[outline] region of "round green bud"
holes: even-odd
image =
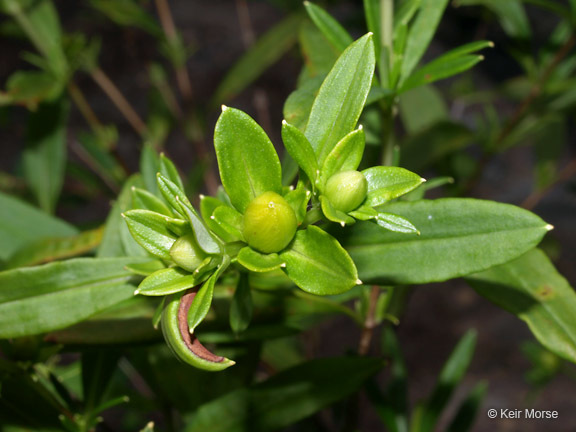
[[[267,192],[252,200],[245,211],[243,233],[245,239],[249,246],[263,253],[272,253],[279,252],[287,246],[295,235],[297,227],[297,222],[296,215],[293,209],[283,197],[273,192]]]
[[[192,272],[196,270],[208,255],[198,245],[193,233],[190,233],[177,239],[172,246],[170,250],[170,255],[175,264],[186,270]]]
[[[335,209],[339,210],[346,213],[355,209],[365,200],[367,193],[368,186],[367,181],[364,175],[357,171],[343,171],[334,175],[327,181],[324,194],[328,199]]]

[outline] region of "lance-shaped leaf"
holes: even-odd
[[[388,232],[370,222],[358,222],[339,238],[357,264],[361,280],[385,284],[409,284],[442,281],[476,272],[514,259],[537,245],[544,235],[552,227],[533,213],[511,205],[475,199],[441,199],[433,201],[401,202],[392,203],[384,207],[387,212],[399,215],[411,221],[420,230],[421,235],[417,236]]]
[[[332,222],[338,223],[343,226],[353,224],[355,220],[342,211],[335,209],[327,197],[321,195],[320,198],[322,212],[327,219]]]
[[[172,267],[159,270],[146,277],[140,284],[135,294],[140,294],[150,296],[162,296],[180,292],[193,287],[205,280],[207,276],[205,273],[196,272],[192,274],[180,268]]]
[[[10,338],[38,334],[66,327],[83,320],[107,308],[133,296],[134,286],[129,283],[133,276],[124,266],[130,263],[142,261],[140,258],[81,258],[34,267],[10,270],[0,273],[0,338]]]
[[[184,191],[184,186],[182,182],[181,178],[176,167],[173,162],[162,153],[159,159],[159,171],[162,175],[173,183],[178,186],[181,191]]]
[[[402,70],[401,74],[402,78],[407,78],[415,68],[426,51],[439,24],[449,0],[422,0],[419,12],[409,31],[402,66]]]
[[[331,176],[338,172],[350,170],[356,170],[360,164],[364,152],[365,142],[365,134],[361,126],[356,130],[352,131],[339,141],[326,158],[322,167],[321,175],[322,187]]]
[[[513,261],[470,276],[466,278],[467,282],[480,294],[504,309],[512,313],[525,322],[539,342],[554,353],[571,362],[576,363],[576,324],[574,320],[574,312],[576,308],[576,293],[563,276],[559,274],[545,254],[541,250],[535,249]]]
[[[354,263],[346,251],[342,247],[335,238],[316,226],[310,226],[305,230],[301,230],[297,232],[294,240],[288,248],[279,254],[286,266],[283,270],[296,285],[305,291],[319,295],[328,295],[342,293],[362,282],[358,280],[358,274]]]
[[[407,219],[397,215],[388,213],[380,212],[376,218],[376,223],[380,226],[386,229],[394,232],[405,233],[412,233],[419,234],[418,229]]]
[[[168,216],[172,216],[172,212],[166,204],[160,199],[156,196],[144,189],[133,187],[132,186],[133,207],[137,209],[141,209],[153,211]]]
[[[416,174],[403,168],[398,167],[380,166],[376,166],[362,171],[368,183],[368,190],[367,197],[364,203],[365,206],[377,206],[399,197],[409,192],[417,187],[425,180]]]
[[[348,47],[340,57],[324,81],[313,104],[305,134],[315,151],[320,165],[336,144],[355,127],[363,108],[370,89],[375,66],[374,47],[371,34],[367,34]]]
[[[322,8],[305,0],[304,5],[309,16],[328,41],[340,52],[344,51],[349,45],[353,43],[353,40],[347,31],[342,27],[338,21]]]
[[[133,237],[142,247],[155,256],[162,259],[170,260],[170,250],[177,238],[167,227],[165,216],[148,210],[129,210],[123,214],[124,218]]]
[[[215,128],[214,141],[222,183],[234,207],[242,213],[253,199],[268,191],[281,193],[281,168],[279,160],[273,145],[263,129],[249,116],[240,110],[224,107]]]
[[[288,123],[284,119],[282,126],[282,138],[287,151],[308,177],[314,185],[317,176],[318,166],[316,156],[312,147],[305,135],[296,127]]]
[[[166,200],[174,209],[176,211],[183,216],[185,215],[184,207],[192,208],[191,204],[182,188],[173,182],[161,173],[157,173],[157,184],[160,191],[162,195]]]
[[[278,254],[274,253],[268,254],[263,254],[256,251],[249,247],[242,248],[237,256],[238,262],[248,270],[256,272],[266,272],[279,269],[285,264]]]
[[[230,259],[226,256],[223,256],[223,261],[217,269],[208,279],[198,291],[189,309],[187,318],[190,333],[193,333],[195,328],[204,320],[211,306],[215,285],[218,279],[228,267],[230,263]]]
[[[184,211],[191,226],[195,237],[200,247],[208,254],[215,254],[220,252],[220,247],[206,226],[193,207],[183,206]]]
[[[73,226],[60,219],[53,217],[26,203],[10,196],[0,192],[0,245],[0,260],[6,260],[19,249],[21,249],[24,245],[50,237],[71,236],[77,234],[78,230]]]
[[[224,205],[216,208],[212,214],[211,218],[220,228],[226,232],[228,242],[240,241],[244,241],[242,230],[243,230],[243,216],[233,208]]]

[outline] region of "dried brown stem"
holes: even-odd
[[[82,115],[85,119],[89,125],[94,131],[101,127],[102,124],[95,113],[92,109],[85,97],[83,93],[73,80],[68,83],[68,91],[72,99]]]
[[[380,293],[380,288],[375,285],[371,288],[368,311],[365,319],[362,331],[360,338],[358,349],[358,353],[363,356],[367,355],[370,349],[371,344],[374,331],[377,324],[375,318],[376,308],[378,300]]]
[[[178,36],[174,22],[167,0],[155,0],[155,2],[162,28],[168,41],[173,41],[177,40]],[[192,88],[188,72],[184,64],[183,66],[176,66],[175,70],[178,87],[183,98],[187,102],[192,99]]]
[[[94,80],[106,94],[109,98],[123,115],[135,131],[142,136],[144,136],[147,130],[146,124],[142,120],[136,112],[117,87],[103,71],[100,68],[96,68],[91,71],[91,75]]]

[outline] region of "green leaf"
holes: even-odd
[[[123,214],[131,234],[138,243],[151,254],[159,258],[167,260],[171,260],[170,253],[171,248],[177,238],[172,232],[168,230],[165,216],[148,210],[129,210]]]
[[[320,86],[322,80],[328,73],[338,58],[341,52],[331,44],[317,27],[310,20],[305,20],[300,28],[299,39],[299,44],[301,48],[301,54],[304,62],[304,66],[298,80],[298,88],[302,87],[312,80],[321,79],[316,88],[316,91]],[[298,126],[297,124],[286,117],[289,122]]]
[[[314,102],[306,129],[305,134],[315,151],[320,165],[338,142],[354,128],[362,111],[371,86],[375,63],[373,42],[371,34],[367,34],[348,47],[340,57],[324,81]]]
[[[253,308],[252,299],[248,275],[247,273],[240,273],[240,274],[232,302],[230,308],[230,326],[235,333],[240,333],[247,329],[252,318]]]
[[[0,106],[10,104],[23,105],[32,110],[35,110],[41,102],[45,101],[50,102],[57,98],[62,93],[62,87],[61,83],[55,80],[53,74],[35,70],[31,71],[21,70],[12,74],[9,78],[6,85],[7,92],[0,92]]]
[[[397,214],[411,221],[422,233],[418,237],[388,232],[370,222],[359,222],[338,237],[349,252],[357,266],[362,280],[385,285],[424,283],[441,281],[477,272],[514,259],[537,245],[544,235],[551,227],[531,212],[511,205],[475,199],[441,199],[433,201],[398,202],[385,205],[386,212]]]
[[[463,55],[456,57],[446,57],[442,56],[432,61],[416,71],[407,79],[403,83],[398,91],[399,93],[446,78],[468,70],[485,58],[480,55]]]
[[[32,2],[23,2],[20,0],[4,0],[4,8],[7,13],[11,14],[34,45],[47,61],[47,69],[60,84],[65,77],[68,67],[65,55],[62,46],[62,30],[60,25],[56,8],[51,0],[40,0]]]
[[[155,149],[148,143],[143,145],[140,158],[139,167],[143,182],[146,190],[156,195],[158,194],[157,178],[157,174],[159,171],[159,158]]]
[[[315,153],[310,143],[304,134],[296,127],[284,121],[282,125],[282,138],[287,151],[294,160],[306,174],[313,184],[316,180],[318,168],[318,165]]]
[[[284,198],[288,204],[292,207],[296,215],[297,221],[300,225],[306,216],[308,204],[310,200],[311,192],[305,187],[303,183],[299,183],[298,187],[296,189],[292,190],[285,195]]]
[[[168,216],[174,215],[167,205],[160,199],[151,193],[146,190],[132,186],[133,206],[136,209],[142,209],[151,211]]]
[[[193,333],[195,329],[204,319],[208,313],[211,307],[214,290],[215,285],[218,279],[230,264],[230,259],[225,256],[222,263],[197,292],[188,312],[188,324],[190,333]]]
[[[324,76],[320,76],[304,81],[303,85],[291,93],[284,103],[283,114],[287,122],[295,126],[301,131],[305,131],[313,104],[322,83]]]
[[[159,172],[157,175],[157,185],[162,195],[174,210],[178,212],[180,215],[185,216],[186,214],[185,208],[191,209],[192,206],[185,193],[182,188]]]
[[[469,365],[473,357],[476,341],[476,331],[470,330],[464,335],[455,348],[446,362],[440,374],[437,384],[430,397],[421,408],[420,412],[416,414],[417,418],[417,422],[412,425],[412,430],[427,432],[433,431],[438,420],[441,414],[446,407],[456,387],[460,384]]]
[[[342,226],[354,224],[354,219],[343,212],[334,208],[332,204],[326,196],[320,196],[320,200],[322,212],[327,219],[332,222],[338,223]]]
[[[166,265],[160,260],[155,260],[139,263],[135,263],[126,265],[126,269],[132,272],[132,273],[146,277],[159,270],[165,269]]]
[[[380,0],[364,0],[363,3],[366,22],[368,30],[373,33],[375,41],[381,41],[381,21]],[[375,58],[380,58],[380,52],[381,46],[379,42],[375,44]]]
[[[158,37],[164,36],[162,30],[155,19],[136,1],[132,0],[90,0],[91,7],[99,11],[112,21],[121,26],[130,26],[138,28]]]
[[[53,213],[61,190],[64,178],[66,161],[66,152],[65,127],[68,111],[68,104],[61,100],[54,103],[45,103],[40,105],[37,111],[30,114],[27,128],[26,147],[23,154],[23,166],[26,179],[32,190],[41,208],[48,213]]]
[[[5,269],[41,264],[60,259],[72,257],[88,253],[99,245],[102,239],[102,234],[103,230],[100,228],[93,230],[85,231],[74,236],[45,238],[40,240],[29,243],[15,252],[5,264]]]
[[[336,239],[316,226],[310,226],[305,230],[297,231],[294,241],[288,248],[279,254],[286,266],[283,270],[296,285],[305,291],[319,295],[328,295],[342,293],[361,283],[358,279],[357,271],[353,261]]]
[[[207,224],[210,224],[212,214],[216,208],[226,204],[225,203],[216,198],[210,196],[200,195],[200,212],[203,219]]]
[[[244,241],[243,232],[243,216],[233,208],[224,205],[216,208],[213,213],[211,219],[223,229],[228,235],[227,242]]]
[[[25,245],[55,236],[59,237],[72,236],[79,232],[76,228],[62,220],[49,215],[28,204],[10,196],[0,192],[0,243],[2,246],[0,249],[0,260],[6,260]]]
[[[395,27],[402,26],[407,26],[421,6],[422,0],[403,0],[398,6],[395,11],[394,18]]]
[[[159,172],[166,178],[176,185],[182,191],[186,190],[185,189],[180,176],[176,167],[171,160],[162,153],[159,159]]]
[[[107,218],[103,235],[102,241],[97,253],[97,257],[132,256],[147,256],[147,253],[134,239],[131,234],[126,223],[122,217],[122,213],[132,208],[132,187],[137,187],[142,186],[142,177],[137,174],[130,177],[125,183]]]
[[[550,261],[542,251],[535,249],[509,263],[495,267],[481,273],[468,276],[466,280],[477,292],[502,308],[512,313],[526,323],[538,341],[548,349],[559,356],[571,362],[576,363],[576,324],[573,318],[576,305],[576,293],[563,276],[559,274]]]
[[[222,183],[234,207],[242,213],[253,199],[268,191],[281,193],[281,169],[279,160],[273,145],[264,131],[251,117],[239,110],[225,107],[215,127],[214,142]]]
[[[309,16],[328,41],[340,52],[344,51],[349,45],[353,43],[353,39],[345,29],[340,24],[337,20],[333,18],[330,14],[320,7],[305,0],[304,5]]]
[[[482,405],[488,387],[485,382],[481,382],[474,387],[463,401],[450,424],[446,430],[446,432],[464,432],[471,431],[476,417]]]
[[[267,272],[279,269],[286,264],[282,260],[276,253],[264,254],[258,252],[249,247],[244,247],[239,251],[237,258],[239,263],[247,269],[254,272]]]
[[[251,431],[270,432],[279,430],[311,415],[325,407],[352,394],[359,389],[367,378],[373,375],[383,366],[382,359],[365,357],[342,357],[314,360],[286,370],[263,382],[250,387],[236,390],[203,405],[197,410],[184,429],[185,432],[223,431],[232,432],[246,432]]]
[[[403,168],[387,166],[376,166],[362,171],[368,183],[368,191],[366,199],[363,205],[368,206],[377,206],[399,197],[409,192],[419,186],[425,180],[416,174]]]
[[[419,12],[414,22],[411,26],[408,35],[407,42],[402,65],[401,78],[401,82],[410,75],[426,51],[439,24],[449,0],[422,0]]]
[[[379,212],[376,218],[376,223],[380,226],[388,230],[393,232],[404,233],[411,233],[420,234],[416,227],[407,219],[394,214]]]
[[[215,254],[220,252],[220,247],[202,220],[193,208],[194,207],[183,206],[183,208],[189,221],[199,246],[208,254]]]
[[[302,17],[298,14],[294,14],[289,16],[263,35],[259,37],[256,43],[235,63],[222,80],[216,91],[212,102],[216,105],[230,99],[239,93],[247,87],[254,81],[266,70],[283,56],[296,42],[298,33],[295,29],[297,29],[302,21]]]
[[[175,293],[194,287],[206,279],[206,275],[197,273],[192,274],[182,269],[176,267],[172,267],[156,271],[142,281],[138,287],[136,294],[151,296],[163,296]]]
[[[139,258],[80,258],[34,267],[11,270],[0,273],[0,338],[10,338],[38,334],[66,327],[83,320],[107,308],[133,296],[134,286],[129,283],[133,275],[124,268],[126,264],[139,261]]]
[[[339,141],[328,155],[325,160],[321,170],[322,188],[325,184],[327,180],[335,174],[341,171],[356,170],[360,164],[364,152],[365,142],[365,135],[362,126],[349,133]]]

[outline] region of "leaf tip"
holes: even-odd
[[[421,183],[427,182],[427,179],[423,178],[420,178]]]
[[[282,125],[287,125],[288,124],[286,120],[284,118],[282,121]]]
[[[554,228],[554,226],[550,224],[547,224],[545,227],[546,230],[549,231],[553,230]]]
[[[355,282],[356,285],[361,285],[364,283],[359,279],[358,278]]]
[[[221,109],[223,113],[225,111],[229,109],[228,108],[227,106],[223,104],[222,106],[221,104]]]
[[[488,47],[493,48],[494,48],[495,44],[491,41],[488,42]]]
[[[286,263],[284,262],[280,264],[281,269],[282,268],[286,268]]]
[[[125,213],[121,213],[121,217],[125,219],[127,217]]]
[[[363,125],[359,124],[361,125],[359,125],[357,130],[360,131],[364,130],[363,129]]]
[[[346,227],[344,226],[346,225],[344,221],[341,221],[340,224],[342,227]]]
[[[478,60],[480,61],[482,61],[486,58],[482,55],[478,55]]]
[[[213,215],[211,216],[210,217],[211,220],[215,220],[215,216]]]
[[[201,200],[205,199],[205,195],[201,194],[199,194],[199,196],[200,200]]]
[[[140,290],[138,289],[137,288],[134,292],[134,295],[139,295],[140,294]]]
[[[129,396],[126,395],[122,397],[122,401],[126,403],[130,401],[130,400]]]

